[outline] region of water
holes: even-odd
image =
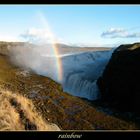
[[[109,51],[105,51],[89,52],[73,55],[63,57],[62,59],[63,69],[63,80],[61,84],[62,84],[63,88],[64,91],[67,92],[72,95],[88,99],[89,100],[95,100],[99,98],[100,97],[100,93],[97,85],[96,82],[99,77],[102,73],[110,58],[113,50]]]

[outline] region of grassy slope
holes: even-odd
[[[107,115],[105,113],[98,111],[95,107],[91,106],[84,101],[79,98],[75,97],[63,92],[61,86],[52,80],[46,77],[40,76],[33,73],[26,74],[26,71],[23,70],[11,64],[7,56],[1,55],[0,56],[0,85],[2,89],[12,91],[13,93],[17,93],[31,100],[37,110],[43,117],[46,121],[57,124],[60,128],[60,129],[69,130],[79,130],[77,129],[84,130],[105,129],[111,129],[109,130],[120,129],[118,130],[127,129],[139,129],[133,123],[124,121],[115,117]]]
[[[42,118],[42,115],[37,112],[31,100],[28,99],[19,94],[14,92],[15,93],[5,90],[4,91],[1,87],[0,90],[0,129],[1,131],[6,130],[46,130],[50,131],[55,130],[61,130],[54,124],[49,123]]]

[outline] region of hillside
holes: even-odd
[[[59,127],[54,124],[48,122],[43,119],[41,114],[38,113],[35,108],[31,100],[30,100],[19,94],[14,92],[15,93],[2,89],[0,89],[0,128],[1,132],[3,129],[4,131],[9,130],[39,130],[56,131],[60,130]]]
[[[0,105],[0,112],[5,112],[1,118],[0,116],[0,125],[1,130],[7,130],[12,129],[14,130],[25,129],[25,123],[28,122],[30,127],[27,127],[27,130],[32,130],[37,128],[45,130],[49,130],[45,126],[50,123],[56,124],[57,126],[53,127],[52,130],[58,130],[58,126],[61,130],[122,130],[127,129],[125,130],[140,129],[135,123],[118,118],[112,115],[107,114],[100,110],[95,106],[84,100],[80,98],[72,96],[62,91],[62,86],[57,83],[49,78],[35,74],[34,72],[25,70],[12,64],[11,60],[8,56],[9,52],[8,51],[8,43],[4,42],[0,44],[0,88],[0,104],[3,104],[3,101],[6,105],[4,106]],[[9,113],[10,117],[9,120],[12,127],[3,126],[5,116]],[[46,122],[42,127],[44,128],[39,128],[40,125],[38,124],[37,117],[41,123]],[[20,125],[16,125],[19,120],[21,120]],[[11,47],[16,47],[13,42]],[[12,117],[17,118],[17,120],[13,120]],[[23,115],[19,115],[21,111]],[[10,111],[13,112],[15,113],[10,113]]]
[[[128,44],[120,45],[114,52],[109,62],[104,71],[102,76],[98,79],[98,82],[97,82],[101,92],[101,97],[102,101],[106,102],[108,105],[113,107],[124,112],[132,112],[138,117],[140,114],[139,105],[140,107],[140,88],[139,84],[140,76],[140,43],[136,43],[132,44]],[[139,118],[138,121],[140,121]]]

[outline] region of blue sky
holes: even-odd
[[[55,38],[61,42],[67,43],[82,44],[93,44],[97,46],[112,44],[131,43],[140,41],[140,5],[14,5],[0,5],[0,40],[15,41],[20,41],[35,37],[38,33],[43,36],[44,33],[47,37],[47,33],[42,31],[47,29],[44,28],[49,28],[49,32],[51,32]],[[42,20],[42,16],[45,21],[45,25]],[[47,22],[48,26],[46,26]]]

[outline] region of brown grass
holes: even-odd
[[[56,130],[61,130],[54,124],[52,124],[45,121],[44,120],[41,115],[37,113],[35,108],[32,102],[28,99],[24,97],[19,94],[15,94],[10,92],[11,91],[5,91],[1,89],[0,90],[0,129],[1,131],[6,130],[34,130],[30,127],[34,126],[36,127],[32,127],[36,130],[45,130],[49,131]],[[26,124],[26,128],[25,126]],[[28,127],[30,128],[27,128]]]

